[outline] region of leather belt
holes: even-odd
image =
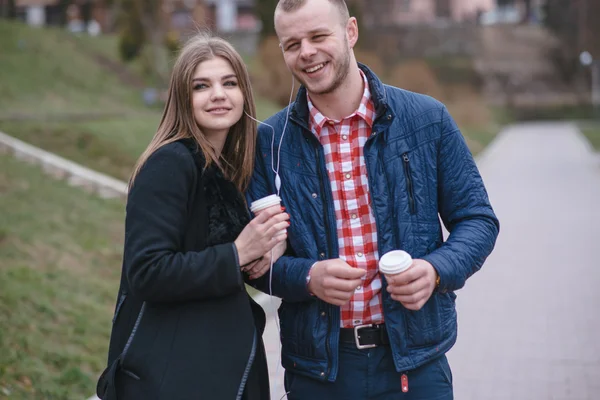
[[[340,328],[340,343],[348,343],[355,344],[358,349],[364,349],[371,348],[383,345],[389,345],[389,339],[386,328],[384,324],[370,324],[366,325],[360,325],[353,328]]]

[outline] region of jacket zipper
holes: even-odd
[[[114,314],[112,322],[114,324],[119,314],[121,308],[127,296],[127,292],[123,292],[120,297]]]
[[[122,364],[124,360],[127,352],[131,344],[136,333],[145,311],[146,306],[146,302],[144,302],[137,317],[136,321],[128,339],[121,355],[121,362]]]
[[[406,177],[409,200],[410,214],[416,214],[416,208],[414,196],[414,192],[410,162],[409,158],[407,153],[402,154],[403,162],[405,177]]]
[[[322,196],[324,200],[326,199],[325,194],[325,190],[323,181],[323,177],[320,162],[320,156],[318,148],[315,148],[315,153],[317,160],[317,168],[319,176],[320,187]],[[330,347],[329,338],[331,334],[331,326],[333,322],[331,320],[327,327],[327,332],[326,349],[328,359],[331,359],[331,351]],[[326,235],[328,254],[331,258],[332,251],[331,244],[331,240],[328,227],[326,227]],[[325,221],[328,221],[327,203],[326,201],[322,201],[323,206],[324,218]],[[329,305],[329,311],[330,318],[334,314],[333,310],[333,306]],[[328,370],[327,375],[331,372]]]
[[[236,396],[236,400],[241,400],[242,398],[246,383],[256,354],[257,342],[257,334],[255,329],[253,340],[253,343],[250,355],[239,386],[237,395]]]

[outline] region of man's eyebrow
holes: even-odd
[[[332,30],[322,27],[324,28],[320,28],[314,29],[308,32],[307,33],[308,37],[318,33],[323,33],[330,34]],[[282,44],[286,44],[292,41],[296,41],[300,39],[294,37],[290,37],[282,41]]]

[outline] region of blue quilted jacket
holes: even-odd
[[[493,248],[500,229],[476,165],[461,133],[443,104],[429,97],[385,85],[367,67],[360,65],[368,80],[376,110],[372,135],[363,147],[373,212],[376,220],[379,255],[395,249],[405,249],[415,258],[425,259],[436,268],[442,283],[420,311],[410,311],[391,298],[383,285],[383,309],[397,372],[411,370],[448,351],[455,343],[457,331],[454,291],[463,287],[467,278],[478,271]],[[340,308],[321,301],[307,292],[306,279],[310,267],[318,260],[338,258],[338,242],[331,187],[326,168],[323,148],[309,129],[309,116],[305,89],[301,87],[295,102],[290,105],[288,126],[282,140],[282,133],[288,112],[287,108],[265,121],[275,129],[260,125],[255,172],[246,198],[251,201],[276,192],[274,168],[279,160],[282,202],[291,216],[291,225],[288,230],[288,253],[275,263],[270,283],[268,274],[255,282],[256,288],[283,298],[279,309],[282,349],[282,364],[286,369],[325,381],[335,381],[338,369],[338,341],[340,325]],[[451,235],[444,243],[440,218]],[[276,150],[281,141],[280,160]]]

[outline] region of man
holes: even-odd
[[[453,399],[452,378],[445,354],[456,341],[455,291],[463,286],[467,278],[479,269],[494,246],[499,227],[476,166],[460,132],[444,106],[432,98],[385,85],[365,66],[357,64],[353,51],[358,38],[357,20],[350,17],[344,0],[280,0],[275,12],[275,26],[287,67],[302,85],[295,102],[260,126],[255,173],[248,192],[249,201],[277,192],[276,180],[281,182],[280,194],[291,218],[287,253],[273,265],[271,280],[268,275],[256,281],[257,288],[283,298],[279,312],[285,382],[289,399]],[[399,249],[409,252],[415,259],[410,269],[388,280],[378,272],[378,258],[387,252]],[[451,234],[444,243],[438,214]]]

